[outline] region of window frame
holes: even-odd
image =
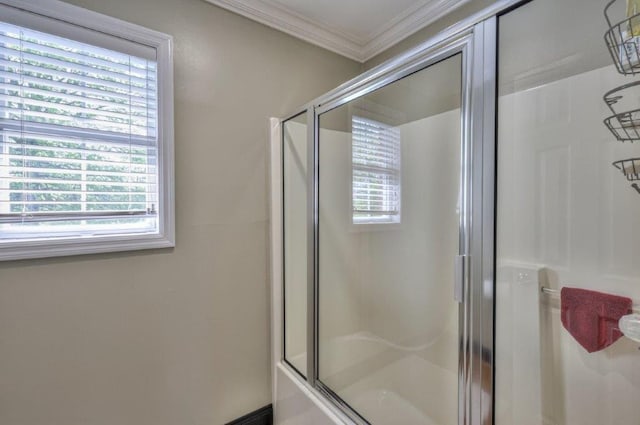
[[[75,28],[79,34],[89,30],[97,36],[114,37],[155,49],[157,57],[158,101],[158,146],[158,169],[157,173],[158,193],[158,231],[153,233],[129,233],[93,235],[83,235],[49,238],[45,235],[31,239],[0,242],[0,261],[137,250],[175,247],[174,166],[173,56],[173,40],[172,36],[115,18],[56,0],[32,0],[28,2],[21,0],[0,0],[0,6],[5,6],[15,9],[22,22],[13,22],[9,18],[4,21],[52,34],[36,22],[44,17],[57,21],[72,35]],[[73,40],[93,44],[91,40],[85,41],[79,36]],[[23,23],[34,21],[33,27]]]

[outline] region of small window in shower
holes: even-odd
[[[401,189],[401,156],[400,129],[368,118],[353,116],[352,121],[352,196],[353,224],[380,223],[400,223]]]

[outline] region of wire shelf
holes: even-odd
[[[628,141],[632,142],[640,139],[640,109],[636,109],[637,103],[637,99],[640,98],[640,80],[617,87],[611,90],[604,95],[604,100],[613,115],[607,117],[604,121],[605,125],[618,140],[623,142]]]
[[[612,116],[604,120],[604,122],[608,129],[613,133],[617,140],[622,141],[628,141],[633,142],[640,139],[640,109],[635,110]]]
[[[609,27],[604,37],[608,49],[619,73],[626,75],[634,75],[640,73],[640,13],[634,15],[616,23],[612,22],[610,10],[614,3],[619,2],[624,3],[626,0],[611,0],[604,9],[604,14]]]
[[[640,158],[631,158],[613,162],[613,166],[622,172],[628,181],[640,181]]]

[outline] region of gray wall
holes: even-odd
[[[268,259],[268,117],[288,114],[296,107],[356,75],[362,67],[358,64],[198,0],[69,0],[75,4],[174,35],[175,43],[175,114],[177,247],[173,250],[150,251],[1,263],[0,275],[0,423],[28,425],[172,425],[221,424],[270,402]]]

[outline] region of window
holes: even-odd
[[[401,179],[400,170],[401,166],[400,135],[400,129],[369,119],[353,116],[352,121],[352,189],[353,223],[400,223],[401,187]]]
[[[170,37],[56,1],[44,2],[28,11],[12,7],[13,1],[0,0],[0,259],[12,259],[173,246],[172,165],[172,130]],[[68,23],[75,17],[83,25]],[[104,34],[104,28],[110,28],[110,35]]]

